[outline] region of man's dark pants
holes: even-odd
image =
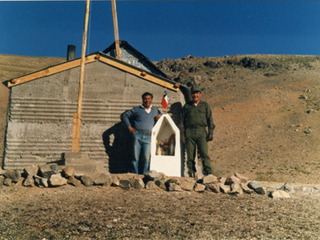
[[[208,154],[208,146],[206,138],[207,137],[207,133],[205,128],[198,128],[196,129],[186,129],[186,141],[187,161],[188,173],[194,173],[196,172],[195,161],[196,151],[196,147],[197,145],[199,151],[201,160],[202,160],[203,170],[205,174],[209,171],[212,173],[211,165],[210,162],[210,158]]]

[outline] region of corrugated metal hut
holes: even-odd
[[[129,141],[127,128],[120,121],[120,115],[134,106],[141,104],[141,95],[147,91],[153,93],[154,97],[153,104],[161,109],[161,102],[164,91],[168,91],[169,103],[168,113],[172,114],[173,121],[177,122],[180,111],[185,101],[184,94],[184,87],[171,80],[150,61],[146,57],[124,41],[120,41],[121,60],[115,59],[115,44],[113,44],[104,51],[90,54],[86,56],[82,110],[82,120],[80,144],[80,152],[88,153],[90,159],[102,161],[107,169],[112,173],[127,172],[128,168]],[[4,169],[21,169],[31,164],[42,164],[62,160],[64,152],[71,152],[73,121],[73,115],[77,110],[80,67],[80,59],[75,59],[16,78],[2,82],[10,89],[3,163]]]

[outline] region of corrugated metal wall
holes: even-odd
[[[19,138],[7,136],[6,142],[5,161],[4,163],[5,169],[22,169],[27,166],[33,164],[44,164],[48,162],[58,161],[62,159],[62,153],[71,151],[72,135],[72,127],[73,115],[76,111],[78,103],[62,101],[58,99],[30,98],[12,98],[10,106],[9,117],[11,123],[23,125],[18,134]],[[90,160],[96,160],[104,162],[106,168],[113,172],[127,172],[128,165],[127,161],[130,153],[130,144],[127,143],[128,135],[127,128],[120,123],[120,116],[123,112],[141,104],[141,101],[111,100],[106,101],[101,101],[85,99],[83,102],[82,117],[82,135],[90,136],[90,130],[94,131],[91,137],[82,137],[80,141],[80,152],[88,152]],[[30,135],[30,132],[36,132],[40,124],[42,128],[52,129],[52,124],[56,125],[53,131],[61,132],[58,137],[54,132],[50,138],[50,131],[47,136],[39,136],[35,133]],[[109,155],[119,155],[114,159],[109,167]],[[116,138],[123,138],[116,140],[122,142],[119,146],[112,146]],[[152,104],[162,110],[160,101]],[[96,135],[97,127],[101,134],[100,138],[92,137]],[[115,128],[110,134],[106,132],[113,127]],[[112,151],[111,147],[118,148]],[[64,129],[63,133],[60,129]],[[170,113],[170,106],[168,110]]]

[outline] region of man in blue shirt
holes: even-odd
[[[121,115],[121,120],[125,123],[133,137],[133,156],[131,161],[132,167],[131,173],[143,174],[149,170],[150,161],[151,153],[151,135],[152,129],[156,121],[160,118],[162,114],[156,107],[152,106],[153,96],[151,93],[147,92],[142,95],[142,105],[134,107],[131,110],[127,111]],[[139,159],[141,159],[141,163],[140,172],[139,170]]]

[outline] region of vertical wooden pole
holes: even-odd
[[[85,55],[86,51],[87,33],[89,14],[89,10],[90,0],[87,0],[86,3],[85,19],[83,35],[82,50],[81,62],[80,69],[80,74],[79,93],[78,100],[77,113],[74,114],[73,122],[73,126],[72,147],[72,152],[79,152],[80,146],[80,139],[81,119],[82,100],[83,92],[84,71],[85,65]]]
[[[117,16],[116,5],[116,1],[114,0],[110,1],[112,2],[112,11],[113,15],[114,31],[115,39],[116,55],[117,55],[116,58],[119,59],[121,58],[120,53],[119,38],[118,27]]]

